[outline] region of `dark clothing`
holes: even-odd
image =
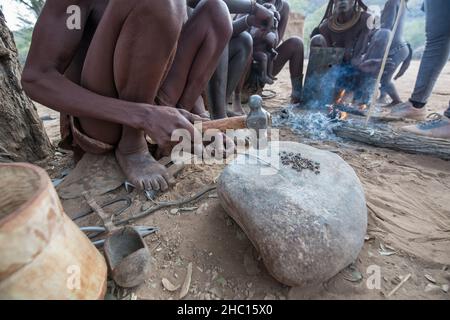
[[[431,95],[434,87],[439,76],[447,62],[450,52],[450,21],[449,17],[450,11],[450,0],[425,0],[426,24],[426,44],[420,67],[419,72],[414,91],[411,97],[411,102],[416,102],[420,104],[425,105]],[[450,107],[446,114],[448,117],[450,113]]]
[[[387,93],[395,102],[400,102],[400,98],[393,82],[395,72],[402,64],[401,73],[404,73],[408,67],[412,57],[412,51],[410,45],[403,39],[403,34],[405,23],[406,7],[404,9],[399,17],[398,16],[401,8],[401,0],[388,0],[383,10],[381,18],[381,27],[392,31],[394,27],[397,17],[399,21],[393,40],[389,54],[389,58],[393,63],[393,64],[385,68],[381,82],[381,94],[382,96]]]

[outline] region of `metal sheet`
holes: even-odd
[[[305,81],[303,95],[304,106],[308,108],[324,108],[326,105],[334,102],[336,85],[340,73],[340,69],[342,64],[345,50],[342,48],[310,48],[310,56]]]

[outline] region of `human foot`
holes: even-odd
[[[139,189],[149,191],[153,190],[158,191],[165,191],[168,189],[170,178],[167,169],[155,160],[147,149],[131,153],[123,153],[117,148],[115,153],[118,163],[128,180],[128,182],[132,184]]]
[[[433,113],[428,116],[429,120],[426,122],[421,123],[417,125],[407,126],[402,128],[402,130],[408,132],[419,135],[435,138],[450,139],[450,119],[441,115],[442,114]]]
[[[230,111],[227,112],[234,115],[231,116],[241,115],[245,115],[245,112],[242,106],[241,99],[241,97],[240,96],[236,96],[234,100]],[[229,114],[228,116],[230,116]]]
[[[394,118],[405,119],[424,120],[426,113],[425,108],[414,108],[410,101],[408,101],[403,103],[399,104],[393,108],[389,114],[389,116]]]
[[[240,113],[228,110],[227,113],[227,117],[236,117],[244,115],[246,113]]]

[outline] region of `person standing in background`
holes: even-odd
[[[450,52],[450,0],[425,0],[426,24],[426,44],[414,90],[409,100],[393,108],[390,114],[391,117],[406,118],[421,120],[425,118],[426,112],[425,107],[439,76],[447,62]],[[448,108],[444,113],[444,116],[437,114],[433,114],[434,118],[429,121],[416,125],[404,127],[403,130],[416,134],[437,138],[450,139],[450,101]]]

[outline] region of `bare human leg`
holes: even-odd
[[[227,117],[226,108],[226,104],[227,78],[229,67],[229,46],[227,46],[224,51],[221,57],[218,65],[213,75],[208,84],[208,105],[210,108],[211,119],[221,119]]]
[[[269,78],[268,73],[268,57],[267,53],[263,52],[259,51],[261,52],[255,52],[253,55],[254,60],[260,63],[262,81],[267,84],[273,84],[274,82],[273,80]]]
[[[158,93],[158,97],[166,104],[180,107],[200,115],[205,110],[200,110],[196,107],[196,103],[204,90],[217,67],[219,59],[230,39],[232,34],[232,27],[231,18],[227,7],[222,0],[202,0],[195,8],[192,15],[182,29],[174,62],[163,84]]]
[[[292,37],[282,43],[276,50],[278,52],[278,56],[274,59],[273,66],[273,75],[276,76],[280,73],[285,64],[289,61],[289,65],[292,84],[292,96],[291,94],[292,103],[298,103],[301,101],[303,85],[303,72],[304,50],[303,42],[301,38],[296,37]]]
[[[88,89],[103,95],[117,97],[124,100],[154,104],[156,93],[172,62],[181,28],[186,8],[174,0],[133,0],[127,1],[111,0],[99,25],[88,52],[82,74],[82,85]],[[151,190],[167,189],[169,178],[166,169],[155,161],[148,150],[144,132],[129,127],[106,123],[91,119],[80,119],[83,130],[91,137],[113,144],[117,144],[116,155],[119,164],[130,182],[142,189]],[[154,50],[153,44],[158,44],[158,50]],[[104,136],[105,131],[109,136]]]
[[[230,41],[230,58],[228,74],[227,98],[231,96],[235,91],[231,112],[233,116],[245,114],[241,102],[241,94],[243,83],[242,79],[246,77],[250,65],[251,65],[253,49],[253,40],[251,36],[248,32],[244,32]]]

